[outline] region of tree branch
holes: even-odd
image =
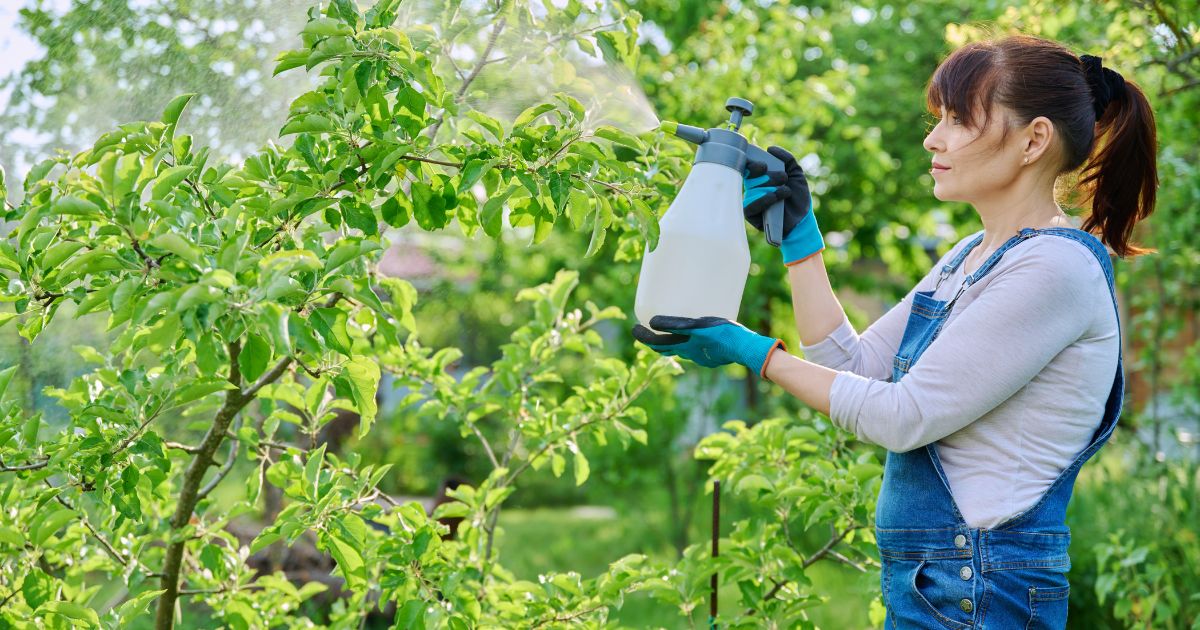
[[[239,446],[239,441],[235,439],[230,442],[230,446],[226,461],[218,471],[215,477],[203,488],[199,491],[197,500],[200,500],[207,496],[225,478],[232,468],[236,460],[237,453]]]
[[[841,542],[850,532],[859,528],[856,526],[851,526],[844,530],[839,534],[832,536],[822,547],[803,562],[802,567],[806,568],[826,556],[830,554],[834,546]],[[764,602],[775,597],[781,589],[788,584],[789,580],[776,581],[772,579],[775,585],[762,599]],[[752,615],[758,612],[754,609],[747,609],[746,615]]]
[[[602,604],[562,617],[553,617],[544,619],[529,627],[534,628],[538,628],[544,625],[554,623],[566,622],[596,611],[606,606]]]
[[[464,81],[455,95],[455,102],[459,101],[484,67],[488,64],[488,58],[495,46],[500,33],[506,24],[507,17],[503,17],[496,22],[490,35],[488,43],[478,62]],[[444,110],[442,114],[430,129],[428,136],[431,140],[436,139],[437,134],[445,119]]]
[[[215,453],[225,438],[236,416],[255,396],[261,388],[279,378],[286,370],[292,359],[286,357],[244,391],[238,360],[242,348],[238,340],[229,343],[230,371],[229,380],[237,389],[227,390],[224,404],[218,412],[185,473],[175,511],[170,521],[171,529],[177,532],[185,527],[190,522],[196,505],[202,497],[201,484],[207,469],[213,465]],[[160,596],[156,613],[155,626],[156,630],[170,630],[173,626],[175,605],[180,594],[179,581],[186,540],[172,538],[168,546],[160,585],[165,592]],[[341,293],[333,293],[325,304],[326,308],[333,305],[341,298]],[[223,475],[218,473],[218,481]]]
[[[500,467],[498,461],[490,444],[475,423],[471,422],[468,422],[472,430],[479,439],[482,444],[487,455],[494,468]]]
[[[15,472],[41,469],[48,465],[49,457],[38,462],[14,466],[6,466],[1,459],[0,462],[0,472]]]

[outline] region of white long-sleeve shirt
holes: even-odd
[[[1090,440],[1099,425],[1116,370],[1119,339],[1115,310],[1100,263],[1084,244],[1053,235],[1039,235],[1010,248],[991,271],[961,295],[938,336],[899,383],[891,383],[892,365],[910,313],[913,292],[933,289],[942,266],[971,241],[978,232],[958,242],[904,298],[859,336],[847,319],[820,343],[801,347],[807,360],[841,371],[832,383],[830,416],[835,424],[891,451],[905,452],[934,442],[957,505],[970,527],[991,527],[1033,505]],[[964,278],[965,263],[942,283],[933,298],[947,301],[957,292]]]

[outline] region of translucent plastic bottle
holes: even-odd
[[[750,266],[750,254],[742,207],[742,174],[730,167],[710,162],[697,162],[671,205],[660,221],[660,237],[657,249],[645,252],[635,298],[635,315],[646,327],[654,315],[673,315],[689,317],[719,316],[736,321]]]

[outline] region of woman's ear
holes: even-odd
[[[1055,133],[1055,129],[1052,122],[1046,116],[1038,116],[1028,123],[1023,133],[1022,159],[1031,163],[1048,152]]]

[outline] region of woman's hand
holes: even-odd
[[[667,334],[659,334],[640,324],[633,327],[633,336],[656,351],[668,356],[680,356],[706,367],[715,367],[735,362],[741,364],[765,379],[765,369],[772,353],[777,348],[787,348],[781,339],[767,337],[754,332],[739,323],[715,316],[696,318],[658,315],[652,318],[649,323],[654,330],[663,331]]]
[[[777,146],[771,146],[766,151],[783,162],[785,171],[768,172],[766,164],[756,161],[749,161],[744,175],[744,217],[761,232],[766,210],[780,200],[784,201],[783,237],[780,247],[786,266],[803,261],[824,249],[823,238],[812,211],[812,199],[804,172],[791,153]]]

